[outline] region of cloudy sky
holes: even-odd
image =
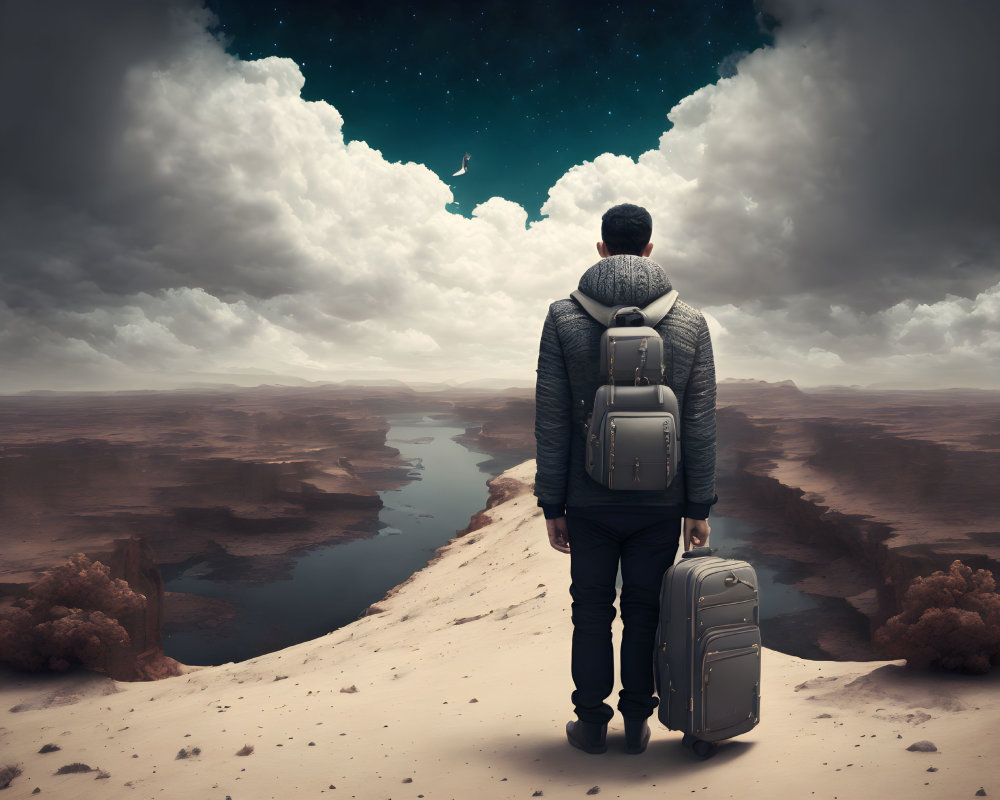
[[[629,53],[642,80],[628,86],[622,58],[587,58],[539,56],[545,75],[515,72],[485,97],[495,119],[473,119],[483,108],[455,101],[446,115],[412,88],[382,95],[368,72],[329,66],[321,91],[306,88],[317,57],[253,51],[253,25],[221,1],[212,12],[193,0],[0,0],[0,390],[158,388],[221,380],[243,383],[360,379],[531,381],[546,304],[567,295],[596,256],[600,215],[618,201],[640,202],[654,215],[654,258],[666,268],[681,296],[710,317],[720,376],[795,381],[801,385],[1000,386],[1000,93],[995,84],[1000,5],[989,0],[944,3],[919,0],[766,0],[763,30],[749,29],[743,3],[716,3],[719,21],[688,20],[682,34],[697,63],[667,63],[649,42],[608,20],[608,51]],[[529,170],[514,181],[484,180],[501,151],[524,153],[496,97],[524,97],[550,76],[573,87],[542,98],[543,109],[565,94],[571,116],[591,101],[594,126],[571,141],[552,117],[531,110]],[[469,59],[485,52],[482,40],[438,43],[472,81]],[[598,116],[628,101],[636,132],[627,136]],[[475,149],[469,175],[455,180],[443,153]],[[364,40],[351,20],[333,18],[322,32]],[[665,13],[693,5],[657,3],[658,25],[681,25]],[[416,40],[431,23],[415,18],[402,30]],[[706,24],[725,39],[722,52],[704,36]],[[557,52],[573,53],[573,38],[553,37]],[[425,137],[426,120],[440,117],[440,136]],[[570,2],[560,23],[573,33]]]

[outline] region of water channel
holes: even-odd
[[[484,508],[488,493],[486,482],[493,471],[511,465],[490,463],[490,457],[470,450],[452,438],[466,431],[451,422],[416,414],[391,417],[387,443],[399,450],[403,459],[411,464],[411,481],[400,488],[379,492],[384,505],[378,517],[382,526],[374,536],[310,550],[297,557],[290,580],[278,580],[261,585],[212,581],[204,578],[204,565],[194,564],[167,581],[166,590],[223,599],[238,607],[237,619],[218,630],[188,630],[173,633],[165,642],[166,654],[188,664],[213,664],[243,660],[328,633],[356,619],[362,611],[426,564],[435,551],[469,523],[471,515]]]
[[[214,664],[244,660],[325,634],[356,619],[365,608],[381,599],[386,592],[426,565],[433,552],[468,524],[471,516],[486,506],[488,477],[514,465],[472,451],[452,438],[465,431],[450,421],[413,414],[391,417],[387,440],[411,466],[411,481],[400,488],[379,492],[384,505],[379,515],[381,528],[371,537],[313,549],[297,555],[290,579],[275,580],[265,584],[212,581],[204,563],[187,564],[179,574],[167,577],[166,590],[222,599],[237,607],[236,619],[216,629],[191,629],[174,632],[164,641],[167,654],[186,664]],[[711,545],[726,557],[747,558],[756,567],[761,585],[761,620],[818,607],[816,602],[782,581],[782,559],[759,559],[753,551],[751,538],[756,527],[735,518],[712,518]]]

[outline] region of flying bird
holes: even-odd
[[[453,176],[459,176],[465,174],[468,170],[468,164],[471,158],[470,154],[466,152],[463,157],[461,167],[458,171],[453,174]]]

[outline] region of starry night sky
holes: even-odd
[[[391,161],[415,161],[427,165],[452,186],[458,205],[449,209],[468,215],[476,205],[497,194],[522,205],[535,220],[549,188],[568,168],[606,152],[635,156],[656,146],[659,136],[671,126],[665,113],[694,90],[735,73],[733,64],[741,55],[770,43],[769,18],[756,12],[752,0],[666,0],[650,3],[509,2],[381,2],[373,3],[255,0],[208,0],[229,52],[247,60],[275,54],[293,59],[305,75],[304,99],[328,101],[344,115],[344,138],[364,140]],[[465,151],[473,155],[467,175],[452,179]]]

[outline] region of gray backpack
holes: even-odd
[[[664,490],[670,485],[677,471],[680,455],[678,402],[671,388],[664,384],[663,339],[654,328],[669,312],[677,298],[677,291],[671,291],[643,309],[633,306],[606,307],[577,290],[570,294],[589,315],[607,328],[601,336],[601,372],[606,383],[597,389],[592,411],[586,423],[586,470],[590,477],[607,488],[617,490]]]

